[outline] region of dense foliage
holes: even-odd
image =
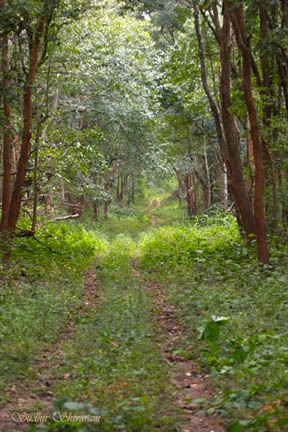
[[[287,35],[287,1],[266,2],[256,5],[252,2],[211,1],[119,2],[112,0],[76,3],[62,0],[58,2],[28,2],[18,7],[1,2],[1,17],[9,17],[2,26],[2,87],[3,99],[1,127],[3,132],[2,231],[14,236],[21,211],[29,211],[31,216],[31,234],[35,233],[38,214],[55,210],[80,215],[90,207],[96,220],[102,207],[106,218],[112,200],[122,206],[135,201],[135,194],[141,192],[145,179],[175,175],[178,182],[178,195],[186,201],[188,217],[192,218],[216,203],[227,209],[233,202],[239,226],[247,239],[256,236],[258,247],[258,260],[267,263],[269,259],[267,232],[279,238],[287,229],[287,149],[285,144],[287,132],[287,61],[285,50]]]

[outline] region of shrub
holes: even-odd
[[[141,264],[147,269],[166,267],[172,269],[189,266],[193,263],[205,263],[209,264],[211,258],[228,258],[233,254],[238,253],[242,255],[246,253],[246,249],[242,245],[238,229],[234,220],[220,228],[219,225],[205,226],[193,226],[187,227],[183,226],[173,227],[166,227],[150,233],[143,237],[141,247],[143,251],[141,259]]]

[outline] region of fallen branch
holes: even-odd
[[[35,236],[35,232],[34,232],[30,230],[26,230],[19,228],[17,228],[18,233],[16,233],[16,237],[21,238],[31,238],[40,244],[45,247],[52,253],[59,253],[54,250],[48,245],[37,238]],[[33,252],[33,250],[30,251]]]
[[[76,215],[71,215],[60,217],[58,217],[48,222],[50,223],[64,220],[73,219],[80,217],[80,214],[74,214]]]
[[[30,230],[27,230],[19,228],[17,228],[16,238],[17,237],[34,237],[35,234],[36,233]]]

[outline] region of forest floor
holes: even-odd
[[[148,278],[140,272],[136,263],[132,271],[134,275],[140,279],[142,288],[147,291],[149,296],[152,300],[152,313],[156,311],[156,324],[161,330],[162,335],[158,341],[158,345],[168,366],[171,376],[171,381],[175,389],[173,394],[174,402],[183,412],[182,416],[185,420],[182,426],[183,432],[224,432],[223,422],[214,415],[208,417],[195,401],[202,399],[208,400],[212,398],[213,393],[206,380],[204,372],[201,372],[195,362],[184,357],[181,353],[183,335],[177,314],[177,307],[167,302],[163,286],[159,283]]]
[[[157,430],[175,430],[176,422],[183,432],[221,432],[225,430],[216,416],[207,416],[194,401],[198,399],[211,398],[212,394],[205,381],[205,376],[192,360],[188,360],[180,354],[182,333],[176,311],[176,307],[166,302],[163,286],[159,283],[149,278],[140,270],[136,259],[129,260],[129,268],[125,268],[124,278],[131,274],[139,286],[148,296],[150,308],[148,312],[150,320],[157,329],[152,343],[158,352],[162,367],[167,368],[170,382],[167,388],[171,393],[165,403],[169,400],[170,406],[162,406],[160,410],[163,418],[170,418],[174,426],[169,426],[170,420],[164,425],[158,426]],[[101,292],[105,291],[92,265],[84,273],[84,288],[78,313],[69,321],[58,335],[56,341],[42,352],[38,356],[29,366],[24,378],[12,380],[7,387],[5,393],[7,403],[0,405],[0,430],[4,432],[25,431],[31,428],[28,417],[38,423],[37,415],[45,416],[49,419],[53,418],[53,401],[59,397],[58,389],[62,382],[68,382],[73,385],[73,374],[69,370],[71,363],[65,357],[65,352],[79,331],[77,326],[81,328],[83,320],[88,322],[98,314],[98,307],[101,300]],[[161,206],[161,197],[149,201],[147,206],[144,210],[151,221],[152,227],[158,224],[158,217],[152,214]],[[110,341],[111,344],[118,348],[117,342]],[[74,370],[78,370],[78,365],[73,365]],[[138,308],[142,309],[145,305],[139,304]],[[113,432],[117,432],[113,427]]]
[[[280,273],[257,270],[253,263],[249,268],[244,246],[239,242],[234,223],[216,220],[216,225],[191,228],[180,225],[171,226],[167,216],[176,214],[174,203],[171,213],[166,212],[163,198],[156,196],[136,217],[111,220],[101,227],[102,233],[82,231],[72,225],[55,225],[51,241],[56,249],[55,237],[59,239],[60,258],[47,257],[47,247],[39,259],[41,243],[34,255],[30,255],[35,243],[26,244],[22,251],[27,251],[26,261],[18,262],[17,273],[6,279],[7,288],[3,295],[2,341],[0,364],[3,380],[0,386],[0,432],[92,432],[196,432],[285,431],[285,380],[283,368],[286,336],[278,311],[283,309],[287,301],[286,278]],[[78,419],[84,415],[94,419],[92,423]],[[37,269],[29,272],[29,266],[36,263],[40,259]],[[253,334],[257,327],[262,326],[260,336]],[[84,263],[77,268],[80,252]],[[191,268],[191,250],[196,255]],[[239,267],[239,260],[244,260],[246,268]],[[271,320],[263,321],[263,316],[268,314]],[[242,290],[243,283],[252,289]],[[56,267],[49,268],[51,259]],[[283,288],[279,289],[279,280],[283,282]],[[45,231],[45,241],[50,238]],[[281,334],[272,337],[276,331]]]
[[[64,344],[71,336],[75,329],[77,319],[87,316],[87,307],[95,312],[99,297],[99,282],[94,271],[89,269],[84,272],[84,291],[81,300],[82,304],[78,311],[79,315],[72,320],[67,322],[65,327],[57,336],[56,342],[42,352],[28,368],[27,373],[24,379],[12,380],[5,392],[5,396],[9,402],[0,406],[0,432],[24,431],[27,430],[29,421],[27,421],[26,415],[43,412],[43,415],[52,416],[52,402],[55,397],[53,390],[58,381],[69,379],[69,374],[60,374],[57,372],[64,363],[62,348]],[[21,417],[21,421],[16,421]]]

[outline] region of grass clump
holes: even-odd
[[[231,219],[220,227],[217,225],[207,226],[193,225],[187,226],[165,227],[147,234],[143,238],[141,244],[142,255],[141,258],[141,263],[143,267],[149,270],[154,269],[158,270],[162,268],[173,270],[181,268],[189,268],[192,264],[209,264],[210,260],[230,257],[232,251],[235,251],[235,246],[237,246],[239,253],[245,252],[242,246],[238,229],[234,220]]]

